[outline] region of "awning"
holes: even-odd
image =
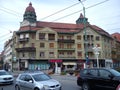
[[[56,59],[52,59],[48,61],[53,63],[58,62],[58,63],[63,61],[60,59],[54,60]]]
[[[76,65],[76,63],[74,62],[63,62],[63,65]]]

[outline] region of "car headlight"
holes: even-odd
[[[43,89],[49,89],[49,86],[47,85],[42,86],[45,88]]]
[[[0,78],[0,80],[3,80],[3,78]]]

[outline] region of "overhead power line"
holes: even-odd
[[[67,17],[77,13],[83,10],[78,10],[80,11],[77,11],[67,15],[54,20],[51,22],[58,21],[59,20]],[[88,9],[96,6],[104,3],[110,0],[105,0],[103,1],[98,3],[90,6],[84,9]]]
[[[54,15],[66,10],[67,9],[68,9],[80,3],[76,3],[68,7],[58,11],[52,14],[45,17],[40,20],[42,20],[46,19]]]
[[[41,19],[42,20],[46,19],[54,15],[64,11],[75,6],[79,4],[81,2],[77,2],[79,3],[76,3],[63,9],[55,12],[55,13],[49,15]],[[85,0],[81,1],[83,2],[87,1]]]
[[[9,14],[11,14],[17,17],[18,17],[17,14],[13,13],[10,11],[5,10],[1,8],[0,9],[0,10]]]

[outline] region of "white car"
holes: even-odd
[[[34,72],[27,72],[20,74],[19,75],[16,80],[15,86],[15,90],[61,90],[61,83],[60,85],[59,81],[56,80],[51,78],[51,77],[43,72],[39,71],[35,72],[37,71],[32,71]]]
[[[13,84],[14,80],[14,79],[13,75],[12,75],[6,71],[4,70],[0,70],[0,84]]]

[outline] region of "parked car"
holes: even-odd
[[[12,75],[6,71],[4,70],[0,70],[0,85],[3,84],[13,84],[14,80],[14,79],[13,75]]]
[[[45,72],[37,71],[29,71],[31,72],[27,71],[29,72],[25,72],[21,74],[19,74],[16,80],[15,86],[15,90],[61,90],[61,86],[60,82],[56,80],[51,78],[49,75],[44,73]]]
[[[85,90],[92,90],[97,88],[101,88],[101,90],[107,90],[105,89],[112,90],[116,90],[118,86],[120,83],[120,73],[117,71],[113,69],[107,68],[87,68],[89,69],[85,69],[81,70],[77,78],[77,84],[79,87],[80,85],[82,89]]]

